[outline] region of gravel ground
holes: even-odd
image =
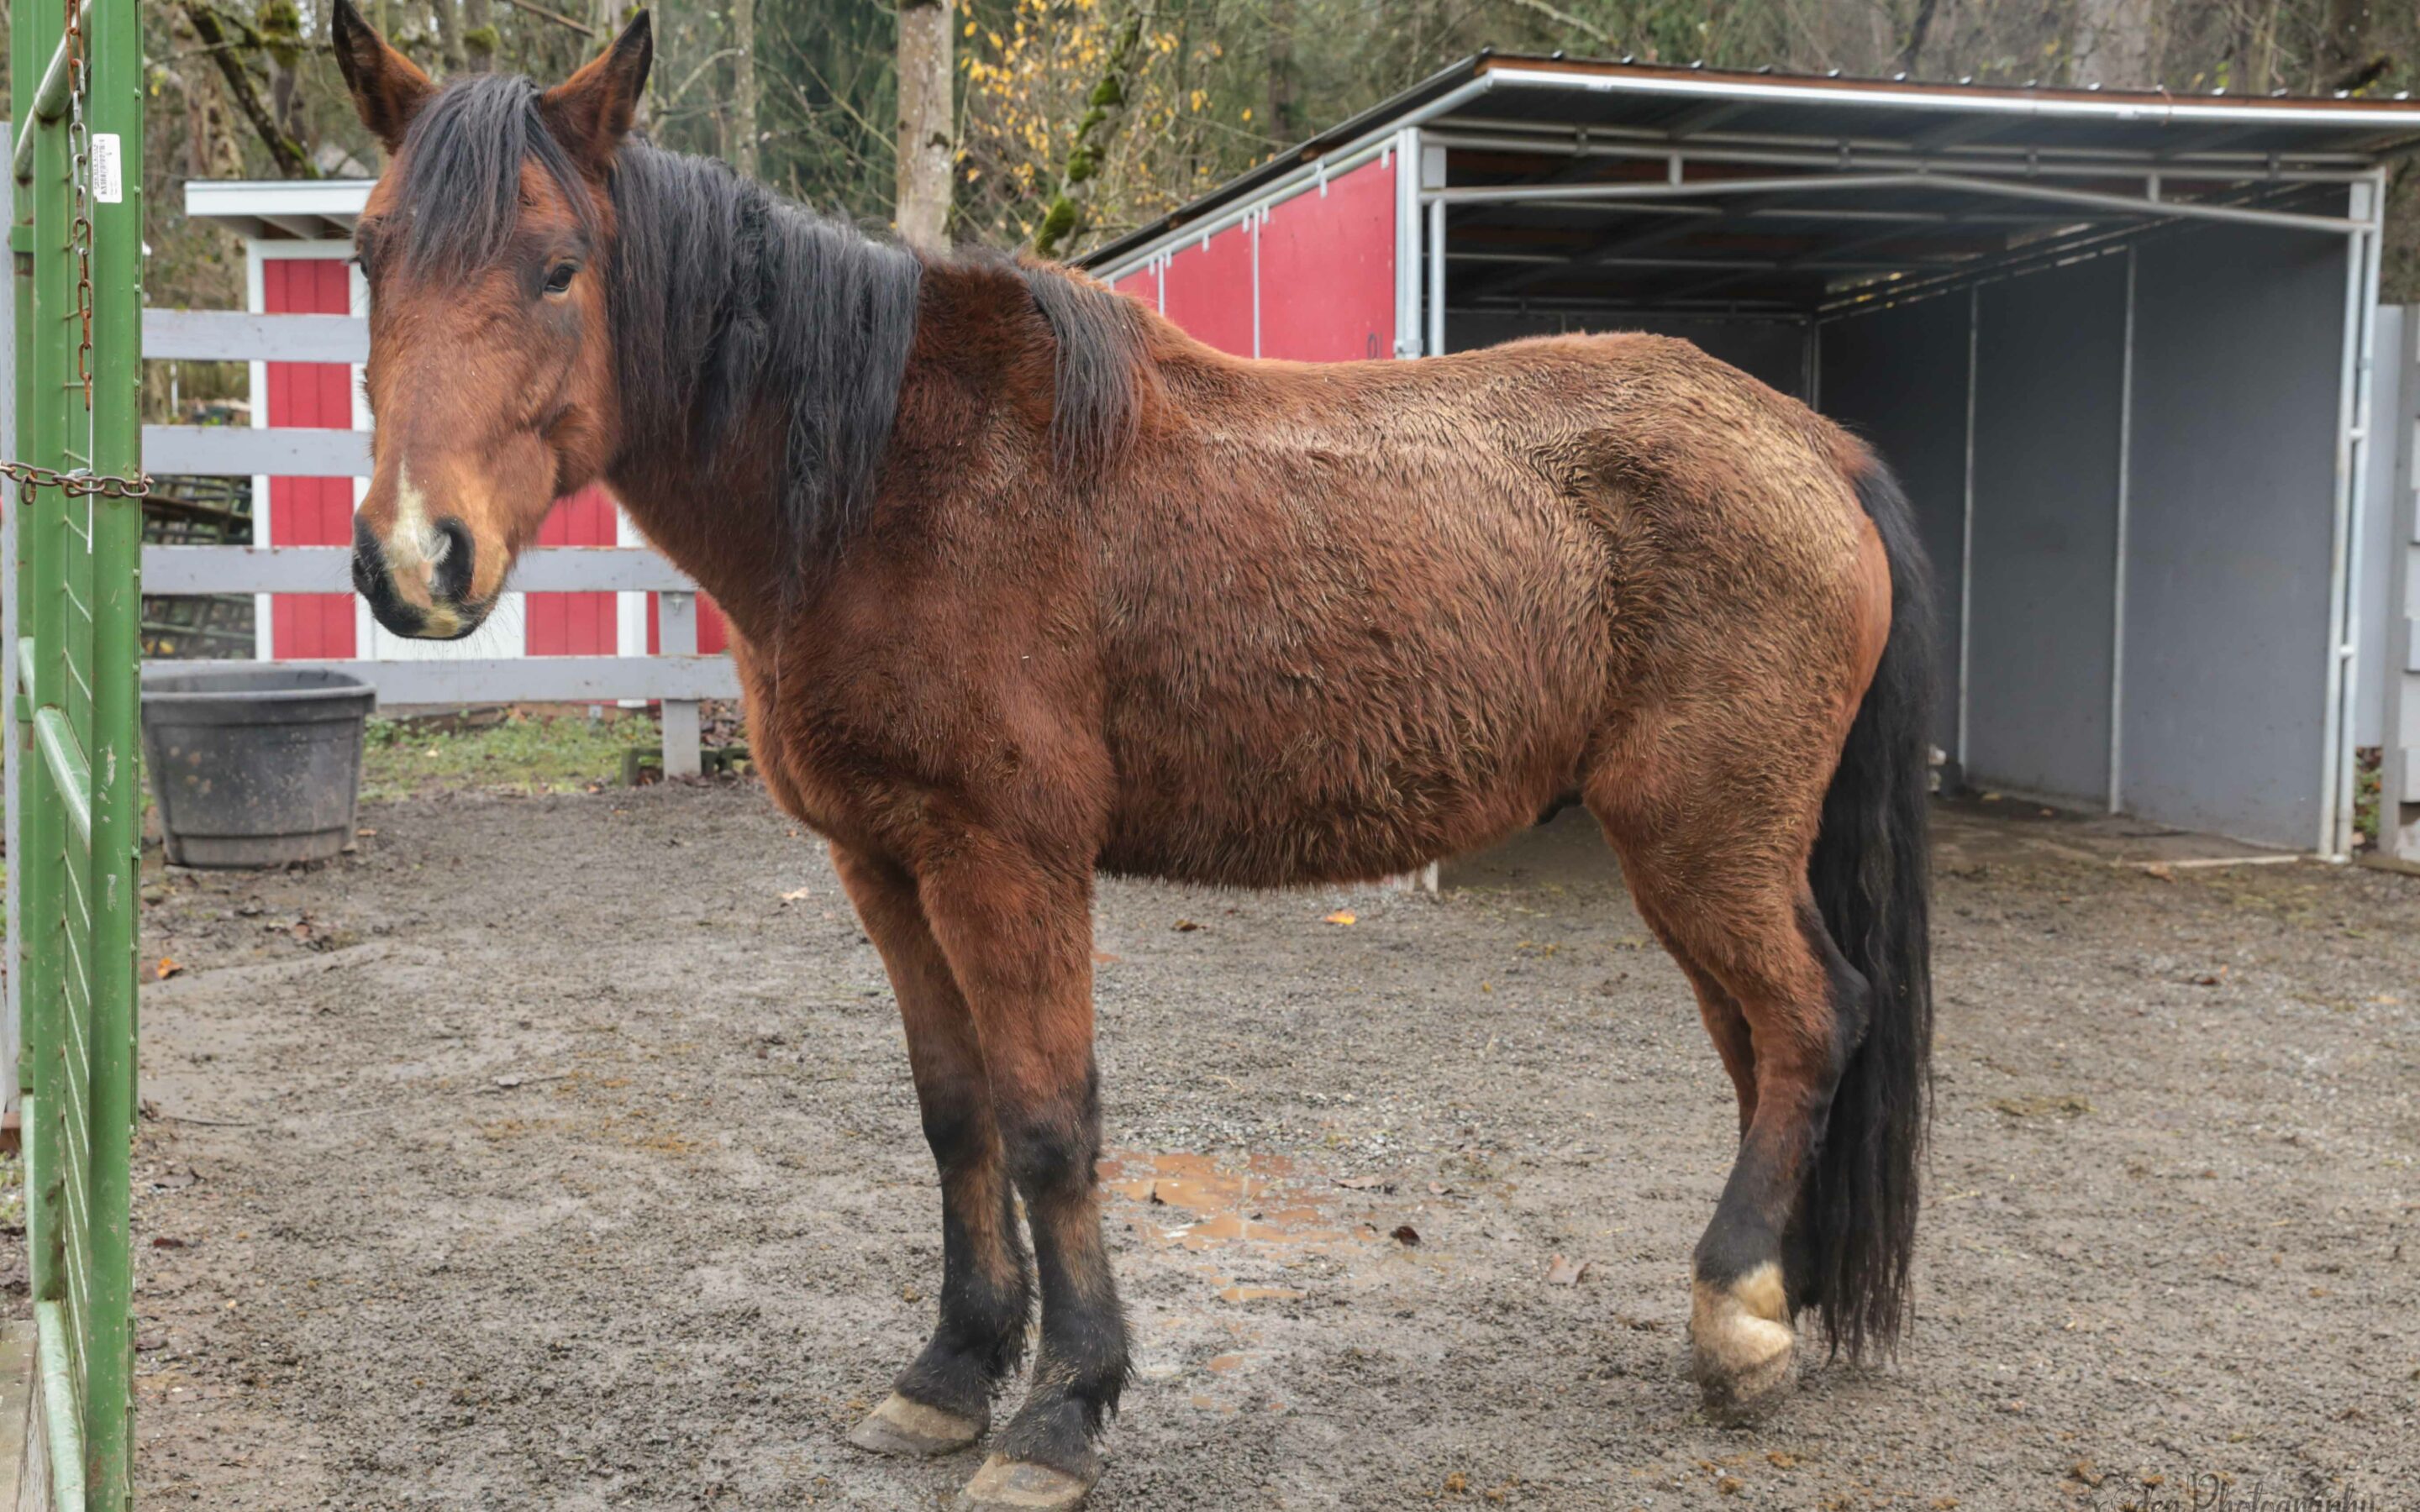
[[[1373,890],[1252,895],[1107,883],[1096,933],[1111,1233],[1140,1361],[1095,1507],[2163,1507],[2245,1505],[2258,1493],[2419,1497],[2420,880],[2305,864],[2148,872],[2028,839],[2027,826],[1951,814],[1941,878],[1939,1104],[1915,1329],[1894,1365],[1809,1368],[1794,1396],[1753,1429],[1710,1425],[1684,1376],[1685,1259],[1726,1172],[1731,1097],[1678,974],[1649,940],[1579,814],[1450,874],[1441,899]],[[823,856],[746,784],[527,799],[465,796],[369,807],[360,852],[326,867],[257,876],[165,873],[146,890],[145,1096],[137,1180],[140,1481],[147,1504],[226,1508],[945,1506],[973,1458],[911,1465],[860,1457],[840,1437],[922,1341],[939,1278],[938,1203],[887,986]]]

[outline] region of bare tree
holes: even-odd
[[[951,0],[903,0],[899,10],[897,173],[894,219],[900,237],[913,246],[937,250],[946,247],[952,193],[953,68]]]

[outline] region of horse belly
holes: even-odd
[[[1585,744],[1608,707],[1610,640],[1593,558],[1550,518],[1504,514],[1481,541],[1455,540],[1442,512],[1356,526],[1349,553],[1316,553],[1286,571],[1189,572],[1190,594],[1161,581],[1115,653],[1107,715],[1120,791],[1102,865],[1109,871],[1227,885],[1276,886],[1380,878],[1488,843],[1529,822],[1572,786]]]

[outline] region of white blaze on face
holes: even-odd
[[[428,607],[427,628],[436,634],[448,634],[458,625],[451,606],[436,603],[433,575],[451,551],[452,539],[430,525],[426,498],[409,474],[408,466],[398,466],[396,520],[382,548],[390,575],[399,581],[416,584]]]
[[[398,468],[396,521],[383,548],[393,572],[418,572],[425,579],[444,560],[452,546],[449,539],[434,530],[429,521],[425,498],[404,466]]]

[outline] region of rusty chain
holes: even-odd
[[[77,364],[87,415],[93,409],[92,330],[93,290],[91,276],[92,224],[88,190],[91,163],[90,133],[82,107],[86,80],[78,0],[67,0],[64,46],[67,54],[74,213],[71,223],[71,239],[78,261],[78,315],[81,328]]]
[[[103,497],[118,499],[141,499],[149,496],[154,483],[148,474],[139,473],[132,477],[93,473],[86,470],[57,471],[32,464],[10,460],[0,462],[0,474],[17,483],[21,502],[29,508],[36,502],[36,490],[44,487],[57,487],[70,497]]]

